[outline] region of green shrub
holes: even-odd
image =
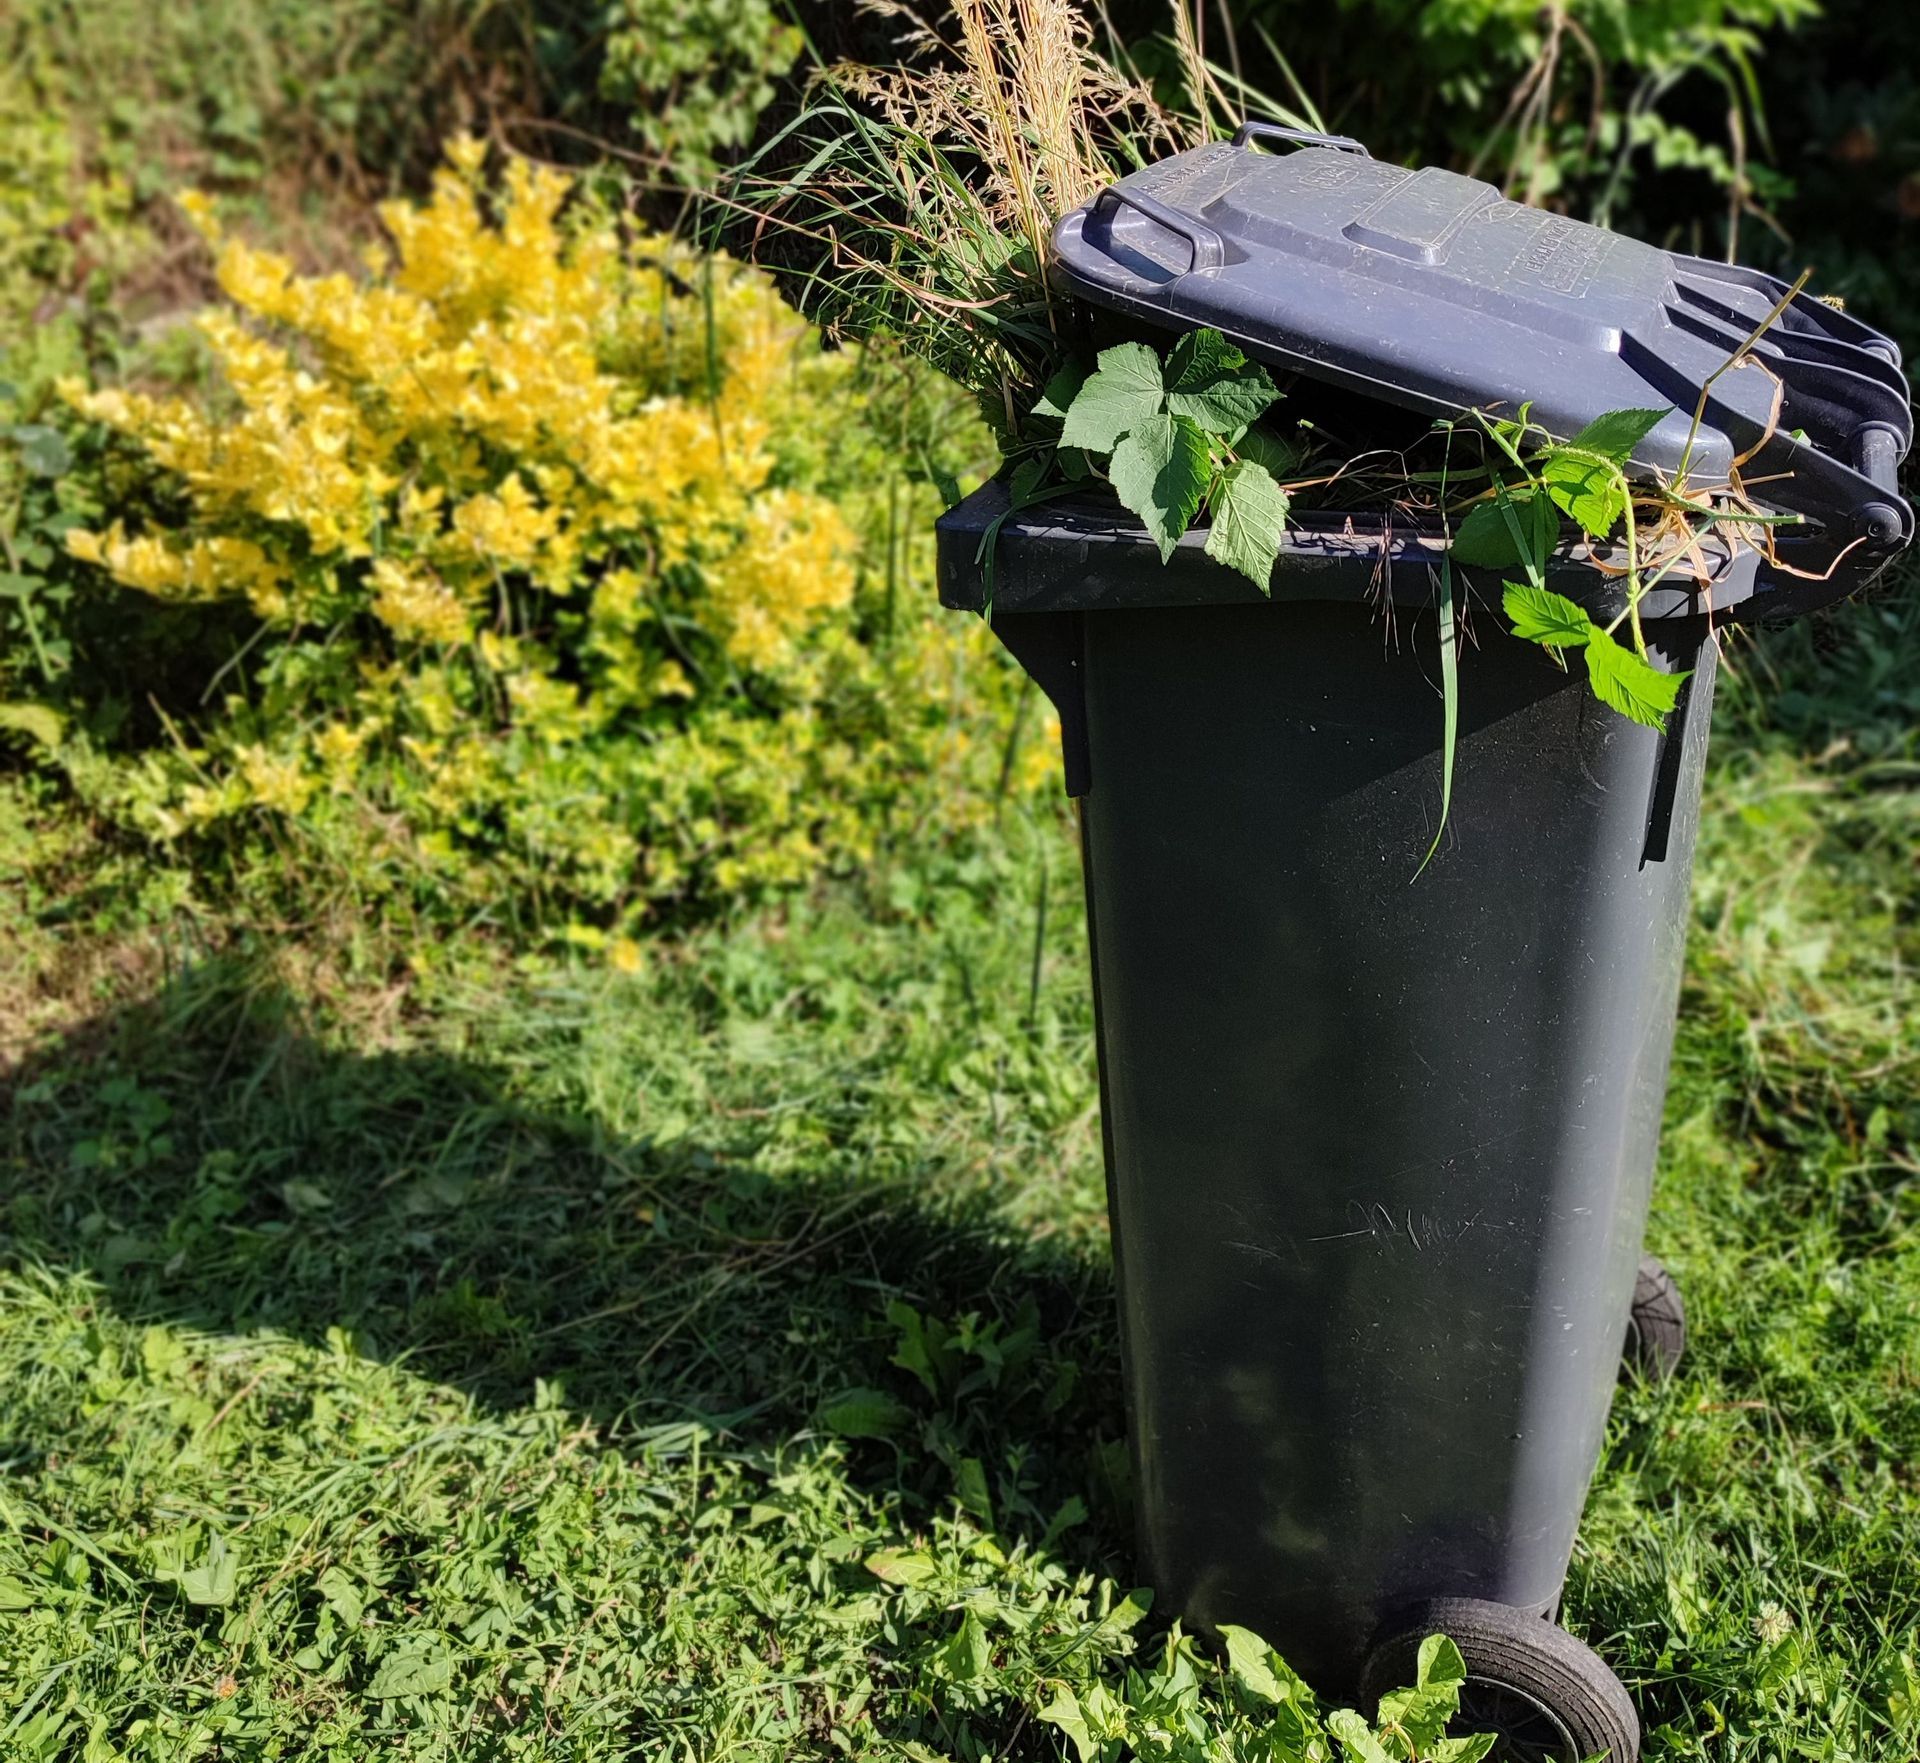
[[[64,116],[43,104],[25,66],[0,66],[0,749],[22,743],[54,744],[59,722],[41,699],[59,689],[71,665],[70,587],[60,558],[67,517],[53,487],[76,464],[71,440],[50,417],[57,379],[86,371],[103,338],[116,329],[109,305],[116,279],[144,246],[125,184],[90,168]]]
[[[1790,277],[1807,264],[1815,265],[1822,290],[1845,299],[1852,311],[1896,337],[1911,359],[1920,344],[1920,325],[1911,291],[1920,275],[1920,10],[1867,4],[1865,0],[1829,0],[1820,23],[1797,40],[1792,54],[1770,57],[1758,70],[1783,170],[1790,172],[1797,189],[1778,214],[1786,236],[1752,233],[1745,248],[1748,259]]]
[[[760,115],[778,94],[777,82],[795,66],[804,40],[776,0],[614,0],[608,8],[600,93],[619,110],[640,141],[680,183],[695,185],[711,178],[719,160],[749,144]]]
[[[1251,0],[1230,9],[1231,40],[1221,26],[1229,14],[1202,5],[1206,55],[1278,101],[1317,109],[1331,129],[1361,137],[1380,156],[1415,163],[1449,164],[1504,183],[1517,198],[1646,228],[1705,220],[1709,231],[1732,208],[1782,193],[1763,163],[1771,156],[1755,73],[1769,37],[1818,17],[1822,0],[1448,0],[1342,0],[1335,6],[1302,6],[1294,0]],[[1147,70],[1164,79],[1177,73],[1171,45],[1147,39],[1157,22],[1158,0],[1123,0],[1114,19]],[[1223,95],[1237,109],[1238,87]]]
[[[369,176],[375,184],[431,166],[443,133],[485,107],[527,100],[531,93],[529,0],[181,0],[159,8],[131,0],[20,0],[0,14],[0,64],[28,69],[43,104],[76,115],[98,160],[113,166],[143,197],[157,196],[186,177],[235,189],[288,175],[308,189],[328,175],[351,182]]]

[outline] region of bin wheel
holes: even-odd
[[[1372,1711],[1381,1696],[1414,1682],[1419,1644],[1428,1634],[1446,1634],[1460,1650],[1468,1672],[1454,1729],[1458,1733],[1492,1732],[1498,1737],[1489,1763],[1581,1763],[1603,1755],[1609,1763],[1639,1763],[1640,1729],[1637,1714],[1620,1680],[1597,1654],[1563,1629],[1523,1610],[1473,1598],[1434,1599],[1399,1615],[1369,1654],[1359,1680],[1364,1709]]]
[[[1677,1283],[1666,1267],[1655,1257],[1643,1256],[1639,1265],[1623,1350],[1623,1365],[1652,1381],[1665,1381],[1674,1375],[1685,1352],[1687,1337],[1686,1309]]]

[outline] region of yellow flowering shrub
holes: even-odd
[[[77,527],[67,548],[124,587],[164,602],[245,609],[259,635],[209,671],[214,707],[145,758],[120,794],[125,814],[168,840],[265,813],[358,832],[409,873],[464,899],[498,894],[504,880],[556,915],[589,905],[632,918],[653,901],[754,893],[867,862],[895,803],[916,792],[964,821],[1001,756],[986,723],[1005,728],[1009,676],[945,626],[914,618],[885,645],[863,640],[855,587],[876,497],[848,464],[886,459],[858,397],[859,359],[829,351],[756,274],[662,238],[625,239],[605,217],[576,214],[569,179],[512,159],[495,195],[476,142],[456,141],[426,201],[384,207],[388,245],[370,254],[364,276],[302,276],[286,258],[224,233],[208,202],[188,199],[229,303],[197,320],[223,389],[215,400],[67,386],[74,409],[143,450],[156,478],[146,520]],[[1037,732],[1014,783],[1035,783],[1048,758]],[[908,486],[910,521],[931,523],[924,487]]]

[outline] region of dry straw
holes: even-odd
[[[938,11],[904,0],[863,0],[862,9],[894,26],[896,59],[886,66],[841,64],[820,68],[803,111],[743,167],[720,197],[725,208],[754,217],[757,251],[801,277],[801,303],[830,330],[864,336],[889,334],[980,395],[990,418],[1008,436],[1064,349],[1062,312],[1050,294],[1044,268],[1055,221],[1137,166],[1212,138],[1241,88],[1233,75],[1206,60],[1199,21],[1175,0],[1170,31],[1184,94],[1170,105],[1140,77],[1121,48],[1068,0],[946,0]]]

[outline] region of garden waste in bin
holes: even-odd
[[[1805,517],[1772,551],[1703,544],[1703,580],[1670,573],[1638,605],[1653,660],[1688,675],[1663,734],[1616,716],[1569,671],[1482,612],[1463,662],[1447,833],[1429,866],[1445,741],[1430,659],[1441,534],[1406,517],[1295,516],[1264,594],[1186,534],[1167,557],[1105,498],[1016,507],[995,482],[941,520],[941,598],[991,623],[1059,710],[1069,790],[1080,799],[1105,1143],[1143,1569],[1166,1606],[1199,1624],[1253,1627],[1330,1694],[1397,1686],[1421,1633],[1444,1628],[1468,1658],[1467,1717],[1506,1732],[1512,1756],[1633,1758],[1639,1729],[1623,1688],[1597,1656],[1552,1624],[1629,1330],[1673,1031],[1719,624],[1791,616],[1853,590],[1908,542],[1913,521],[1894,481],[1912,426],[1897,348],[1847,315],[1753,272],[1679,256],[1501,199],[1493,187],[1441,170],[1405,171],[1335,138],[1293,137],[1269,153],[1253,129],[1128,176],[1056,229],[1054,277],[1100,339],[1215,328],[1316,409],[1391,410],[1423,421],[1521,405],[1561,438],[1618,408],[1672,407],[1633,450],[1632,471],[1716,482],[1740,466],[1773,508]],[[1606,621],[1623,614],[1627,585],[1568,528],[1546,566],[1546,585]],[[1646,1323],[1670,1355],[1677,1297],[1657,1283]],[[1498,608],[1500,579],[1460,570],[1460,592]],[[1715,374],[1762,325],[1749,368]]]

